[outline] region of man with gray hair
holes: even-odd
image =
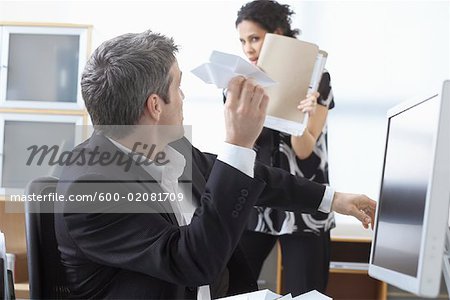
[[[66,197],[88,195],[95,200],[100,195],[113,197],[108,206],[64,205],[64,213],[54,216],[59,250],[73,298],[182,299],[205,299],[256,290],[256,284],[238,244],[252,207],[258,205],[307,212],[334,210],[338,212],[355,216],[367,228],[374,218],[375,202],[365,196],[335,192],[330,188],[257,163],[252,148],[262,128],[269,99],[263,89],[250,78],[236,77],[229,82],[225,108],[226,138],[218,156],[203,153],[191,146],[183,136],[183,93],[180,88],[181,74],[175,55],[178,50],[172,39],[150,31],[137,34],[125,34],[105,42],[95,50],[88,62],[82,76],[82,94],[96,131],[87,141],[74,148],[73,153],[77,160],[65,166],[56,191]],[[88,161],[77,153],[97,153],[98,160]],[[161,195],[185,195],[192,196],[172,201],[171,197],[162,199]],[[186,172],[191,174],[191,190],[186,193]],[[145,202],[137,200],[138,196],[151,195]],[[192,164],[186,163],[186,157],[192,155]],[[124,158],[130,167],[124,169]],[[168,131],[159,129],[169,127]]]

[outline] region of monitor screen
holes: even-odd
[[[432,170],[433,145],[437,124],[439,103],[438,95],[389,118],[386,153],[378,213],[378,219],[373,264],[415,277],[417,277],[420,250],[425,209],[426,196],[430,174]]]
[[[439,293],[445,239],[448,226],[448,215],[450,192],[450,81],[445,81],[441,94],[420,98],[405,102],[389,110],[387,117],[387,132],[379,201],[377,207],[374,237],[372,245],[369,269],[369,275],[405,290],[426,297],[434,297]]]

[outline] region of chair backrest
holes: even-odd
[[[37,202],[25,201],[25,208],[26,234],[27,247],[28,267],[31,299],[65,299],[69,295],[70,291],[66,282],[64,270],[62,265],[55,234],[54,222],[53,203],[48,201],[42,202]],[[30,182],[26,188],[26,195],[48,195],[55,192],[58,179],[54,177],[39,177]],[[45,209],[42,208],[45,204]]]

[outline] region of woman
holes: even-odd
[[[314,289],[325,293],[328,277],[330,254],[330,229],[335,226],[333,214],[317,213],[313,215],[288,212],[262,207],[255,207],[255,214],[242,238],[241,243],[256,278],[258,277],[264,261],[278,238],[281,245],[283,264],[283,292],[298,295]],[[285,169],[293,174],[305,177],[320,183],[328,184],[328,168],[326,123],[328,110],[334,107],[329,74],[324,72],[317,93],[309,95],[299,103],[298,109],[310,115],[306,130],[302,136],[296,137],[266,128],[262,132],[256,143],[257,159],[267,164]],[[299,33],[298,29],[291,29],[291,16],[293,12],[288,5],[283,5],[271,0],[257,0],[241,6],[235,23],[244,53],[251,62],[256,64],[266,33],[273,33],[292,37],[296,37]],[[299,100],[303,99],[299,94]]]

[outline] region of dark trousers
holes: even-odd
[[[282,252],[283,275],[282,278],[283,290],[283,294],[291,293],[293,297],[315,289],[325,294],[328,278],[330,255],[330,236],[329,231],[320,236],[312,235],[296,235],[290,234],[278,236],[250,231],[245,231],[241,239],[241,245],[256,279],[258,278],[264,262],[270,252],[279,238]]]

